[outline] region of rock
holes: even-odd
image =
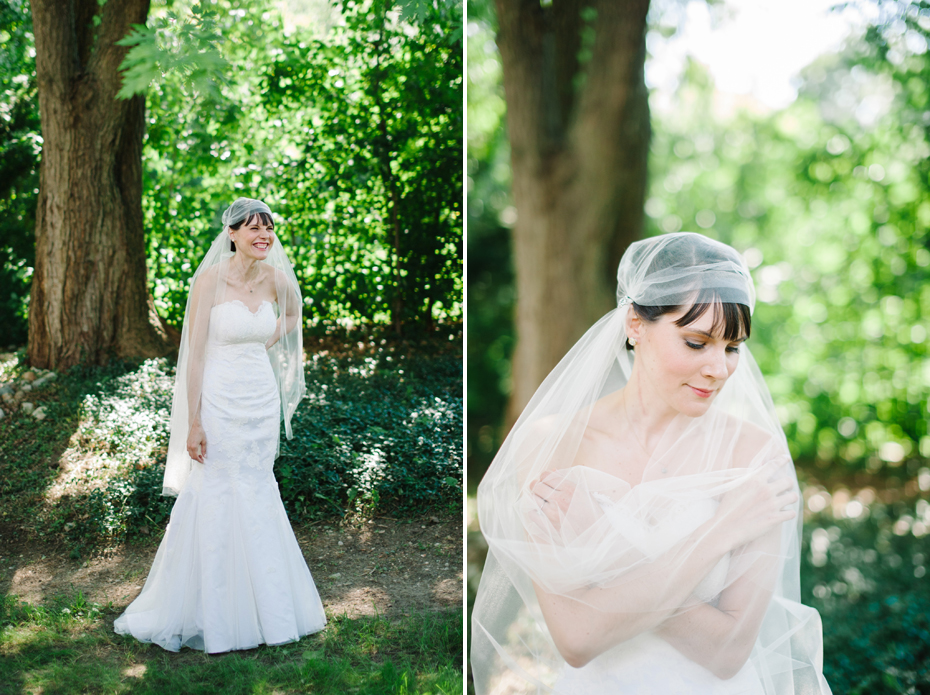
[[[1,420],[5,417],[5,413],[1,408],[0,410],[0,420]]]
[[[336,579],[341,578],[342,574],[338,572],[329,576],[330,579]]]
[[[11,384],[3,384],[0,388],[0,395],[7,394],[13,395],[14,390]]]
[[[13,402],[14,398],[12,394],[8,392],[7,392],[0,394],[0,399],[2,399],[5,403],[9,404]]]
[[[23,392],[29,392],[33,389],[31,385],[27,383],[28,384],[23,384],[20,389]]]
[[[32,412],[32,416],[36,419],[41,421],[45,419],[47,415],[45,410],[42,406]]]
[[[21,405],[21,409],[25,414],[30,414],[34,411],[35,407],[32,403],[28,402],[23,402]]]
[[[34,371],[26,371],[22,376],[23,379],[28,382],[32,382],[36,380],[37,376]]]
[[[50,381],[51,379],[49,375],[44,375],[32,383],[32,388],[40,388]]]

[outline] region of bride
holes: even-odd
[[[223,213],[223,228],[193,276],[181,336],[163,494],[177,497],[168,526],[140,595],[114,623],[115,631],[175,652],[184,646],[213,653],[291,642],[324,628],[326,621],[322,604],[284,510],[272,469],[279,445],[279,422],[283,417],[287,437],[292,438],[291,418],[305,391],[302,356],[301,301],[296,276],[276,237],[270,208],[260,201],[240,197]]]
[[[479,521],[490,548],[474,608],[471,658],[477,694],[554,693],[561,695],[826,695],[831,692],[822,674],[822,640],[819,613],[799,602],[800,507],[796,474],[766,385],[743,341],[749,338],[755,293],[747,267],[734,249],[697,234],[677,233],[633,243],[618,268],[618,307],[590,328],[541,385],[509,435],[478,488]]]

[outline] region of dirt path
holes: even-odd
[[[328,614],[352,617],[378,614],[387,616],[462,606],[462,519],[441,520],[433,519],[410,521],[380,519],[349,525],[324,524],[294,528]],[[47,603],[56,596],[82,593],[87,600],[120,611],[139,594],[157,549],[155,545],[127,546],[86,561],[71,560],[47,548],[11,543],[7,528],[0,538],[0,591],[35,604]]]

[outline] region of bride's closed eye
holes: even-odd
[[[690,348],[696,350],[700,350],[704,348],[706,344],[700,343],[694,343],[685,339],[685,344]],[[726,351],[733,354],[739,354],[739,345],[731,345],[726,348]]]

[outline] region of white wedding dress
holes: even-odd
[[[184,646],[216,653],[291,642],[324,628],[326,621],[321,600],[286,515],[272,470],[279,435],[280,399],[264,343],[273,335],[277,321],[272,303],[265,301],[254,313],[236,299],[212,307],[203,379],[201,418],[207,442],[205,464],[196,463],[172,510],[170,521],[140,595],[114,623],[115,631],[175,652]]]
[[[719,678],[706,668],[690,660],[663,639],[652,632],[646,632],[618,645],[597,657],[583,667],[576,669],[566,665],[552,691],[558,695],[765,695],[752,664],[748,661],[733,678],[725,680]],[[717,506],[715,500],[697,500],[680,515],[657,527],[648,526],[632,516],[623,519],[625,533],[647,548],[662,543],[659,539],[668,525],[694,529],[711,517]],[[694,597],[715,606],[726,583],[730,562],[729,552],[694,589]]]

